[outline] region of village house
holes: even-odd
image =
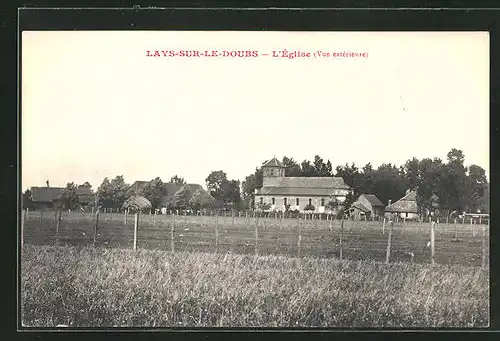
[[[350,215],[359,220],[359,219],[363,218],[368,219],[378,219],[384,215],[384,210],[385,206],[375,195],[371,194],[362,194],[351,206],[349,210]]]
[[[388,205],[385,209],[386,216],[391,217],[389,216],[395,215],[406,220],[413,220],[419,218],[418,212],[417,199],[417,194],[415,190],[410,190],[408,189],[405,196],[397,201],[391,204],[390,200]]]
[[[31,195],[29,199],[31,202],[32,208],[36,210],[45,209],[53,209],[56,207],[63,207],[65,204],[62,198],[62,191],[66,188],[62,187],[53,187],[48,186],[44,187],[30,187],[30,193]],[[90,187],[79,185],[76,190],[77,202],[80,207],[85,207],[94,202],[95,198],[94,194],[90,188]]]
[[[34,210],[41,210],[54,209],[55,206],[58,206],[62,204],[61,191],[65,189],[62,187],[31,187],[30,190],[31,195],[30,199]]]
[[[350,191],[349,186],[345,184],[343,178],[339,177],[285,177],[285,167],[278,159],[274,158],[262,166],[263,174],[263,186],[255,191],[255,203],[256,207],[265,204],[269,204],[272,211],[285,211],[288,206],[288,210],[296,210],[303,212],[308,205],[314,206],[314,212],[319,213],[330,213],[331,211],[328,207],[328,203],[335,200],[340,203],[344,202],[347,195]]]

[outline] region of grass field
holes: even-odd
[[[300,232],[300,255],[304,257],[338,258],[340,253],[341,224],[339,220],[330,221],[320,220],[261,218],[199,216],[141,215],[139,219],[138,238],[137,245],[139,249],[171,250],[173,244],[176,252],[181,251],[213,252],[217,249],[219,253],[255,254],[256,244],[258,255],[278,255],[296,257],[299,253],[298,241]],[[440,264],[458,264],[480,266],[483,262],[483,239],[485,264],[489,264],[489,227],[485,225],[455,224],[438,224],[435,229],[435,261]],[[41,245],[54,245],[58,234],[59,245],[85,246],[93,244],[94,224],[95,214],[72,213],[64,212],[57,233],[54,212],[30,212],[24,223],[24,240],[26,244]],[[382,222],[374,221],[359,221],[345,220],[342,241],[343,258],[354,260],[366,260],[385,261],[388,241],[388,226],[383,229]],[[407,222],[396,224],[393,228],[390,261],[412,262],[426,264],[431,261],[431,249],[427,245],[430,240],[430,223]],[[123,214],[101,213],[97,238],[97,246],[117,248],[133,248],[134,216],[130,215],[125,226]],[[171,236],[171,226],[175,226],[173,242]],[[256,224],[258,234],[256,243]],[[218,236],[216,243],[216,228]]]
[[[252,256],[240,254],[138,250],[111,248],[39,246],[25,245],[21,257],[21,302],[23,326],[50,327],[62,324],[72,327],[318,327],[396,327],[413,328],[436,327],[486,327],[489,322],[489,270],[484,268],[458,265],[435,265],[411,263],[384,263],[372,261],[356,261],[305,257],[301,259],[279,256]]]

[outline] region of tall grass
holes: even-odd
[[[489,324],[489,271],[475,267],[393,263],[387,264],[370,261],[341,261],[334,259],[305,258],[301,260],[276,256],[255,257],[246,255],[179,252],[175,254],[162,251],[58,247],[26,245],[23,251],[21,263],[21,285],[22,319],[24,326],[54,326],[64,324],[72,327],[316,327],[483,327]]]

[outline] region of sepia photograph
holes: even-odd
[[[490,41],[488,32],[189,31],[32,31],[22,31],[20,50],[21,134],[19,305],[21,327],[65,329],[80,328],[270,328],[405,328],[487,328],[490,324],[490,182]]]

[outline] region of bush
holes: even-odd
[[[315,206],[311,204],[307,204],[309,205],[305,206],[304,210],[307,211],[315,211]]]

